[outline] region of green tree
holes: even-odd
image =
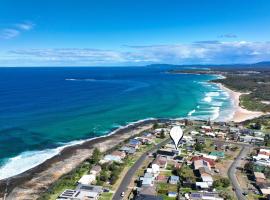
[[[182,167],[176,171],[177,175],[181,177],[181,179],[186,181],[189,180],[193,182],[197,181],[196,180],[196,178],[193,171],[190,167],[185,164]]]
[[[195,146],[195,150],[198,151],[202,151],[204,147],[204,145],[200,143],[196,143]]]
[[[230,183],[229,179],[227,178],[221,178],[219,179],[214,181],[213,183],[213,187],[216,188],[225,188],[229,187]]]
[[[162,129],[160,134],[160,138],[164,139],[166,136],[166,135],[163,129]]]
[[[98,148],[95,148],[92,155],[91,159],[91,163],[93,164],[97,164],[99,162],[102,155],[102,154]]]
[[[153,129],[157,129],[159,127],[158,123],[154,123],[153,125]]]
[[[254,169],[254,164],[251,162],[249,162],[244,165],[244,169],[249,173],[251,173],[249,174],[253,173]]]

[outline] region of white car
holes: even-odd
[[[122,192],[121,195],[121,197],[124,197],[125,193],[126,192]]]

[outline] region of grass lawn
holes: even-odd
[[[113,196],[113,193],[109,192],[106,192],[102,193],[99,199],[100,200],[111,200]]]
[[[77,168],[73,170],[69,173],[63,176],[58,180],[50,187],[48,191],[47,191],[37,199],[41,200],[54,200],[66,189],[75,189],[77,181],[83,176],[81,175],[87,174],[91,168],[91,166],[89,163],[85,162],[82,164]]]
[[[171,170],[167,170],[169,171],[162,171],[161,170],[160,175],[168,176],[168,177],[173,175]]]
[[[166,183],[157,183],[157,188],[158,194],[163,195],[167,195],[168,192],[177,192],[178,188],[178,185],[174,185]]]
[[[215,150],[214,147],[213,142],[211,140],[207,139],[205,141],[205,147],[203,148],[203,152],[208,153]]]
[[[168,196],[164,194],[165,195],[161,195],[163,198],[163,200],[176,200],[176,198],[174,197],[168,197]]]

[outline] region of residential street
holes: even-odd
[[[249,152],[250,146],[251,145],[241,145],[241,149],[242,148],[239,154],[235,160],[230,167],[228,171],[228,176],[234,189],[235,189],[235,193],[238,199],[239,200],[244,200],[248,199],[243,195],[243,193],[244,192],[238,182],[236,175],[236,171],[238,166],[239,166],[241,159],[241,158],[246,157]]]
[[[144,153],[135,163],[128,171],[122,181],[116,192],[114,193],[113,200],[117,200],[122,199],[121,194],[121,193],[126,191],[128,186],[129,185],[131,181],[133,176],[135,173],[140,167],[143,163],[146,158],[147,158],[147,154],[150,152],[160,148],[160,147],[164,145],[170,141],[172,140],[170,138],[166,140],[153,147],[152,149]]]

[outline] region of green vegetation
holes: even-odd
[[[180,180],[195,182],[196,180],[196,176],[195,176],[193,171],[190,166],[189,166],[185,164],[183,164],[181,168],[176,170],[176,174],[182,179]]]
[[[161,194],[167,195],[168,192],[177,192],[178,188],[178,186],[176,185],[174,185],[166,183],[158,183],[157,186],[157,190],[158,194],[163,195]]]
[[[109,192],[106,192],[102,193],[99,199],[100,200],[111,200],[113,196],[113,193]]]
[[[223,79],[214,80],[214,82],[222,83],[223,84],[229,88],[238,91],[247,93],[249,94],[241,95],[240,101],[240,105],[241,105],[247,109],[257,111],[269,112],[270,110],[270,104],[263,103],[263,101],[270,101],[270,72],[269,70],[263,73],[248,73],[244,71],[236,72],[238,71],[231,71],[227,72],[226,77],[227,78]],[[255,70],[258,71],[260,70]]]
[[[100,161],[102,154],[98,148],[95,148],[93,152],[93,156],[92,154],[90,161],[92,164],[96,164]]]
[[[205,145],[200,143],[196,143],[195,146],[195,150],[200,152],[204,149]]]
[[[270,130],[270,115],[264,115],[266,116],[261,116],[261,117],[249,120],[247,120],[244,124],[246,127],[257,130],[261,130],[267,132],[269,132]]]
[[[37,199],[39,200],[54,200],[66,189],[75,189],[77,181],[81,178],[81,176],[88,173],[91,168],[92,165],[88,162],[84,162],[84,163],[80,165],[80,166],[73,170],[69,173],[63,176],[52,185],[47,192],[42,195]]]
[[[215,180],[213,183],[213,187],[216,188],[228,188],[230,186],[230,182],[228,178],[222,178]]]

